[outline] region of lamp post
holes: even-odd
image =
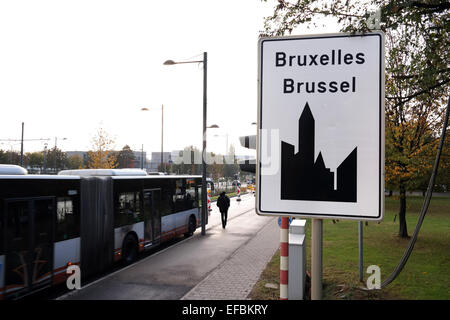
[[[201,234],[205,236],[206,227],[207,211],[207,199],[206,176],[206,165],[205,161],[206,151],[206,140],[207,118],[207,52],[203,52],[203,60],[188,61],[176,62],[172,60],[168,60],[164,62],[164,66],[165,65],[185,64],[190,63],[203,63],[203,137],[202,160],[202,193],[201,230]]]
[[[164,105],[161,105],[161,154],[160,167],[162,171],[163,169],[163,146],[164,128]],[[149,111],[149,109],[145,107],[141,108],[141,111]]]

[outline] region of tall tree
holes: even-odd
[[[224,165],[223,156],[219,154],[220,155],[217,155],[213,153],[211,153],[211,158],[213,159],[213,163],[209,163],[207,167],[207,173],[212,176],[212,180],[218,181],[219,178],[223,177],[223,173]]]
[[[0,163],[3,164],[12,164],[19,165],[20,163],[20,155],[18,152],[14,151],[8,151],[0,150]]]
[[[416,190],[421,190],[424,196],[427,189],[429,181],[429,177],[431,176],[434,162],[434,157],[437,151],[436,148],[426,148],[426,154],[419,157],[417,161],[421,161],[418,167],[415,177],[412,181],[413,185],[412,188]],[[433,191],[440,192],[450,191],[450,135],[446,135],[446,140],[444,143],[440,159],[440,167],[436,179],[435,184],[433,187]]]
[[[7,151],[5,151],[1,149],[0,150],[0,164],[6,164],[10,163],[10,157],[9,159],[8,155]]]
[[[53,148],[49,150],[47,150],[46,159],[46,163],[47,171],[50,167],[52,172],[57,173],[60,169],[64,169],[66,166],[67,160],[67,156],[65,152],[58,148]]]
[[[378,11],[380,29],[385,32],[386,38],[386,98],[385,102],[386,144],[386,184],[400,191],[399,227],[399,236],[408,237],[406,218],[406,191],[414,186],[413,180],[426,170],[437,144],[438,136],[443,124],[443,117],[448,96],[450,78],[449,57],[449,34],[450,30],[449,17],[450,2],[441,0],[412,1],[408,0],[375,0],[359,1],[337,0],[324,1],[304,0],[291,1],[279,0],[273,15],[265,19],[265,29],[262,35],[284,35],[293,32],[298,25],[313,26],[319,24],[323,17],[334,17],[342,32],[369,32]]]
[[[83,162],[83,157],[80,155],[75,154],[67,158],[67,168],[70,169],[81,169],[84,167]]]
[[[43,165],[44,156],[42,152],[33,152],[31,153],[26,153],[24,158],[24,162],[26,166],[28,166],[32,168],[36,168],[40,169],[44,166]]]
[[[122,150],[117,153],[117,159],[118,167],[121,168],[133,168],[134,166],[135,157],[133,152],[129,146],[125,145],[122,149]]]
[[[100,127],[95,135],[92,139],[92,150],[88,151],[88,168],[93,169],[108,169],[117,167],[117,157],[113,151],[115,141],[104,129]]]

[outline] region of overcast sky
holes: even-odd
[[[201,60],[203,51],[208,51],[208,125],[217,124],[221,129],[208,129],[208,150],[225,153],[227,134],[229,144],[234,144],[238,154],[255,154],[239,146],[238,137],[256,133],[256,126],[251,125],[257,118],[257,49],[258,32],[263,29],[263,17],[271,14],[274,1],[246,0],[213,1],[209,0],[174,1],[56,0],[0,1],[0,104],[3,115],[0,119],[0,139],[21,139],[21,122],[25,122],[25,139],[50,138],[50,141],[26,142],[25,152],[43,150],[45,142],[52,148],[58,136],[58,147],[64,150],[87,150],[91,148],[91,139],[101,126],[115,138],[117,150],[127,144],[138,151],[144,143],[144,151],[160,151],[161,131],[161,105],[164,104],[164,151],[170,151],[194,145],[201,149],[202,137],[202,100],[203,70],[201,64],[162,66],[165,60]],[[0,149],[10,149],[11,143],[2,143]],[[20,143],[13,143],[12,148],[20,151]],[[147,112],[139,111],[143,106],[152,110]]]

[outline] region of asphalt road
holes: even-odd
[[[254,210],[255,199],[252,193],[241,197],[242,201],[238,202],[232,197],[227,226],[225,230],[221,227],[220,214],[215,203],[211,204],[213,210],[210,214],[205,236],[201,236],[199,227],[193,236],[174,245],[145,258],[130,266],[117,271],[85,286],[80,290],[73,291],[58,298],[59,299],[84,300],[118,299],[118,300],[179,299],[231,256],[234,252],[247,243],[265,226],[274,218],[258,216]]]

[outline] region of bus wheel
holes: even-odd
[[[136,260],[137,259],[138,251],[138,245],[136,239],[132,234],[128,234],[124,240],[122,250],[122,254],[123,252],[122,258],[125,264],[129,264]]]
[[[196,227],[196,220],[194,216],[191,216],[189,220],[188,228],[188,232],[184,234],[186,238],[187,237],[192,236],[195,231]]]

